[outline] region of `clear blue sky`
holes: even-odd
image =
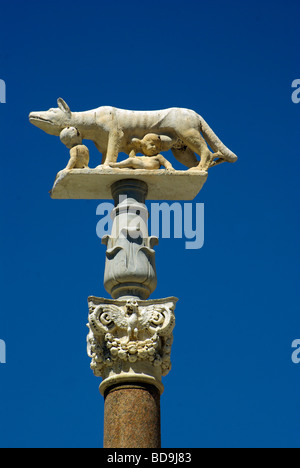
[[[29,111],[55,108],[57,97],[63,97],[76,112],[105,105],[138,110],[178,107],[192,108],[203,116],[227,146],[240,156],[236,165],[225,164],[210,171],[208,182],[195,201],[205,204],[205,246],[199,251],[185,251],[183,240],[162,240],[157,250],[159,285],[153,297],[179,296],[173,355],[173,371],[164,381],[166,390],[162,398],[163,447],[300,447],[299,387],[300,367],[291,362],[291,341],[300,338],[299,292],[299,124],[300,106],[291,102],[291,82],[300,77],[299,50],[299,1],[238,1],[154,0],[148,4],[140,1],[55,1],[49,2],[12,0],[1,3],[0,58],[0,77],[7,83],[7,104],[0,104],[0,123],[2,164],[0,176],[1,215],[1,297],[0,336],[7,344],[7,365],[0,365],[0,447],[96,447],[102,444],[103,400],[98,391],[99,380],[93,376],[86,350],[87,296],[108,297],[102,285],[105,251],[96,235],[96,201],[52,201],[49,195],[56,173],[67,164],[67,153],[57,138],[49,136],[30,125],[27,118]],[[96,149],[91,144],[91,168],[101,163]]]

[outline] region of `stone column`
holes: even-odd
[[[95,375],[103,378],[99,389],[105,400],[105,425],[104,448],[160,448],[160,396],[164,390],[162,379],[171,370],[171,362],[170,358],[175,320],[174,312],[177,300],[173,297],[165,299],[147,300],[156,288],[157,282],[154,246],[158,244],[158,239],[148,235],[148,211],[145,204],[147,192],[147,184],[138,180],[122,180],[112,185],[112,194],[115,201],[115,208],[113,212],[113,225],[111,235],[104,238],[103,242],[107,247],[104,286],[113,299],[106,299],[94,297],[89,298],[89,318],[88,353],[92,360],[91,367]]]
[[[142,383],[138,384],[118,385],[109,388],[105,394],[104,438],[104,448],[161,448],[160,402],[160,392],[156,387]]]
[[[142,447],[156,447],[160,446],[159,411],[159,397],[163,391],[162,377],[168,374],[171,368],[170,356],[175,322],[174,312],[177,300],[173,297],[165,299],[149,300],[157,285],[154,248],[159,239],[148,236],[146,197],[152,200],[193,201],[206,182],[208,169],[225,161],[234,162],[238,159],[217,137],[200,116],[186,109],[176,109],[176,119],[171,118],[172,110],[140,113],[122,111],[114,108],[104,107],[83,113],[72,113],[67,103],[60,98],[58,102],[58,108],[43,112],[31,112],[29,121],[46,132],[61,136],[62,142],[72,149],[71,159],[66,169],[58,173],[51,194],[52,199],[80,199],[107,200],[112,196],[115,202],[112,233],[102,239],[107,248],[104,284],[112,299],[89,297],[89,318],[88,353],[92,360],[91,367],[95,375],[102,378],[100,393],[105,396],[105,446],[113,448]],[[103,155],[103,164],[93,169],[88,168],[89,150],[80,144],[81,134],[96,143]],[[116,161],[121,147],[128,155],[140,150],[144,156],[156,156],[146,164],[139,158],[139,164],[126,164],[109,166],[109,162]],[[176,158],[193,171],[171,171],[171,164],[158,153],[171,149]],[[205,147],[205,143],[213,147],[214,153]],[[194,150],[199,154],[201,161],[197,161]],[[199,131],[199,122],[202,127],[203,140]],[[162,171],[156,166],[164,165],[166,170]]]

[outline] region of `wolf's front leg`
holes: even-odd
[[[117,130],[116,131],[112,131],[109,136],[108,144],[105,162],[104,161],[104,166],[108,166],[112,163],[116,163],[118,158],[119,151],[121,146],[122,139],[124,135],[123,131]]]

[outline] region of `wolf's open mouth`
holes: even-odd
[[[29,116],[29,120],[36,120],[49,123],[52,124],[52,122],[50,120],[43,118],[39,116],[36,116],[32,115],[34,116]]]

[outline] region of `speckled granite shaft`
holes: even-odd
[[[151,385],[135,384],[126,385],[113,387],[108,390],[105,396],[104,438],[104,448],[161,448],[160,404],[160,394],[157,388]]]

